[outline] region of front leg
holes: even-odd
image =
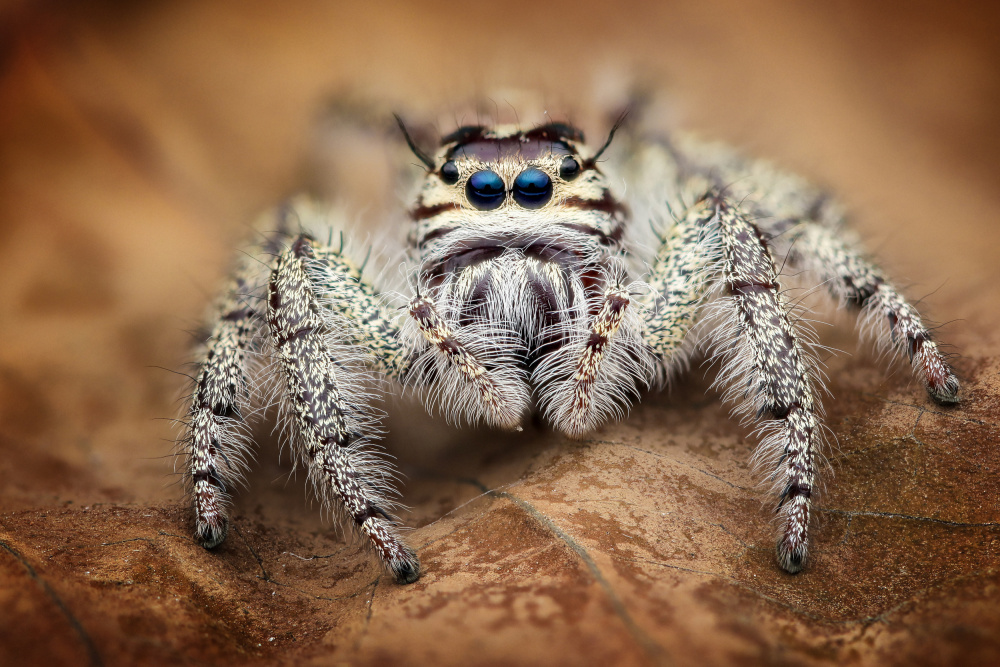
[[[404,359],[388,312],[379,304],[373,291],[361,283],[359,274],[336,253],[318,248],[308,237],[300,237],[277,261],[268,286],[268,326],[285,387],[284,408],[291,422],[295,451],[305,460],[313,487],[319,497],[344,513],[400,584],[416,581],[420,573],[418,555],[401,539],[390,511],[393,507],[392,471],[386,462],[375,457],[363,446],[379,433],[379,414],[372,408],[366,371],[373,363],[397,374]]]
[[[592,300],[588,311],[596,313],[586,327],[574,328],[567,332],[568,344],[543,358],[534,374],[535,384],[543,388],[539,400],[546,415],[556,427],[569,435],[578,437],[595,428],[611,416],[620,416],[641,389],[664,381],[673,368],[683,363],[692,344],[685,344],[703,306],[714,276],[718,273],[722,254],[715,208],[705,200],[688,209],[662,239],[644,289],[635,295],[613,263],[601,281],[608,286],[598,300]]]

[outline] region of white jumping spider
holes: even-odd
[[[227,537],[226,490],[246,466],[247,423],[254,407],[265,403],[256,388],[275,386],[293,451],[302,459],[319,498],[345,516],[400,583],[414,582],[421,572],[416,553],[400,538],[393,515],[393,471],[373,450],[381,414],[372,405],[382,377],[410,386],[451,418],[515,431],[534,407],[558,431],[578,437],[621,415],[648,387],[659,387],[696,349],[720,361],[719,383],[740,416],[758,425],[757,465],[772,476],[780,521],[776,558],[784,570],[797,573],[806,562],[810,505],[823,438],[818,392],[822,389],[809,331],[779,288],[779,263],[822,284],[844,305],[864,309],[882,344],[907,358],[935,401],[954,404],[960,384],[912,305],[858,252],[837,205],[826,193],[761,161],[746,160],[728,149],[679,135],[653,137],[626,130],[608,153],[614,129],[599,151],[588,149],[581,132],[568,124],[465,126],[443,138],[433,156],[422,152],[399,122],[404,138],[427,170],[410,212],[410,285],[405,308],[395,308],[326,231],[343,227],[343,215],[333,214],[316,227],[304,210],[282,209],[264,240],[242,259],[214,314],[191,400],[182,447],[196,514],[195,538],[210,549]],[[610,188],[624,181],[628,207]],[[293,218],[303,229],[289,231]]]

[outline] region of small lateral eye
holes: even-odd
[[[580,165],[578,161],[571,157],[567,157],[562,161],[560,168],[560,176],[563,180],[570,181],[574,180],[580,174]]]
[[[514,181],[513,197],[523,208],[536,209],[545,205],[551,197],[552,191],[551,179],[543,170],[531,168],[521,172]]]
[[[450,185],[454,185],[459,180],[459,171],[454,161],[449,160],[440,168],[440,177],[445,184]]]
[[[497,208],[503,201],[505,197],[505,189],[503,181],[498,174],[490,170],[483,170],[474,173],[466,183],[466,194],[469,200],[479,210],[491,210]]]

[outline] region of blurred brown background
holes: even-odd
[[[179,1],[67,3],[0,2],[0,662],[29,664],[406,663],[469,664],[944,663],[1000,661],[1000,531],[998,527],[1000,292],[1000,14],[995,3],[737,2],[496,3]],[[263,442],[259,469],[237,501],[235,529],[221,549],[209,554],[190,542],[190,518],[171,473],[171,425],[185,379],[152,367],[181,368],[197,321],[254,213],[301,186],[318,106],[345,89],[424,112],[500,87],[534,87],[583,111],[596,84],[625,72],[663,89],[673,101],[670,121],[780,161],[841,193],[869,245],[934,319],[949,322],[941,334],[959,350],[966,400],[956,410],[940,410],[898,369],[888,374],[852,342],[848,322],[827,341],[850,352],[832,359],[828,422],[838,436],[809,570],[793,578],[773,566],[767,519],[746,464],[754,441],[729,420],[700,371],[584,442],[570,442],[539,428],[519,437],[458,431],[415,417],[435,446],[422,450],[406,439],[409,416],[387,443],[407,476],[408,521],[428,574],[406,589],[387,582],[368,557],[321,520],[271,442]]]

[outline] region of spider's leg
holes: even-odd
[[[335,509],[344,511],[399,583],[411,583],[419,577],[419,561],[414,551],[401,539],[391,514],[393,471],[364,447],[378,432],[378,414],[371,406],[366,371],[372,364],[397,371],[402,360],[388,311],[378,304],[375,292],[360,282],[360,276],[338,253],[317,248],[313,241],[303,236],[278,258],[268,286],[268,327],[285,385],[285,406],[294,436],[295,448],[308,466],[308,475],[319,497],[330,502]]]
[[[665,373],[686,361],[686,352],[693,346],[684,343],[693,339],[689,334],[697,319],[718,269],[721,253],[716,207],[712,199],[703,199],[688,209],[675,222],[664,237],[653,261],[648,279],[649,290],[642,299],[646,315],[645,341],[655,352]]]
[[[813,223],[803,223],[793,231],[792,253],[797,262],[816,272],[826,284],[835,297],[867,311],[867,323],[880,329],[878,342],[908,357],[915,374],[922,382],[932,398],[940,404],[953,404],[958,402],[959,381],[915,309],[883,276],[877,267],[865,259],[833,229]]]
[[[774,260],[759,229],[724,198],[709,197],[716,210],[723,253],[721,284],[724,295],[713,306],[719,325],[713,333],[715,351],[723,356],[724,364],[718,382],[728,386],[726,398],[737,403],[737,411],[754,420],[767,419],[760,424],[759,431],[765,435],[755,456],[762,463],[775,462],[774,476],[779,497],[778,511],[781,518],[781,533],[777,545],[777,557],[782,568],[791,573],[800,571],[806,562],[810,502],[815,480],[814,457],[819,455],[822,433],[818,413],[821,409],[816,394],[819,381],[813,371],[814,362],[805,347],[801,324],[793,323],[789,316],[789,307],[780,291]]]
[[[383,297],[370,283],[362,278],[362,270],[353,264],[341,250],[312,243],[309,248],[315,260],[307,265],[314,284],[317,297],[328,319],[328,328],[336,329],[347,344],[363,348],[368,355],[367,364],[380,374],[402,382],[409,365],[409,356],[405,345],[401,340],[397,319],[398,309],[387,306]]]
[[[261,298],[268,270],[267,259],[285,232],[278,231],[267,241],[242,256],[226,289],[213,307],[212,329],[202,351],[181,446],[188,459],[186,474],[195,509],[195,539],[205,548],[213,548],[224,540],[228,531],[227,490],[239,481],[245,469],[249,438],[246,420],[254,402],[254,387],[248,363],[258,348],[261,318],[254,308]]]

